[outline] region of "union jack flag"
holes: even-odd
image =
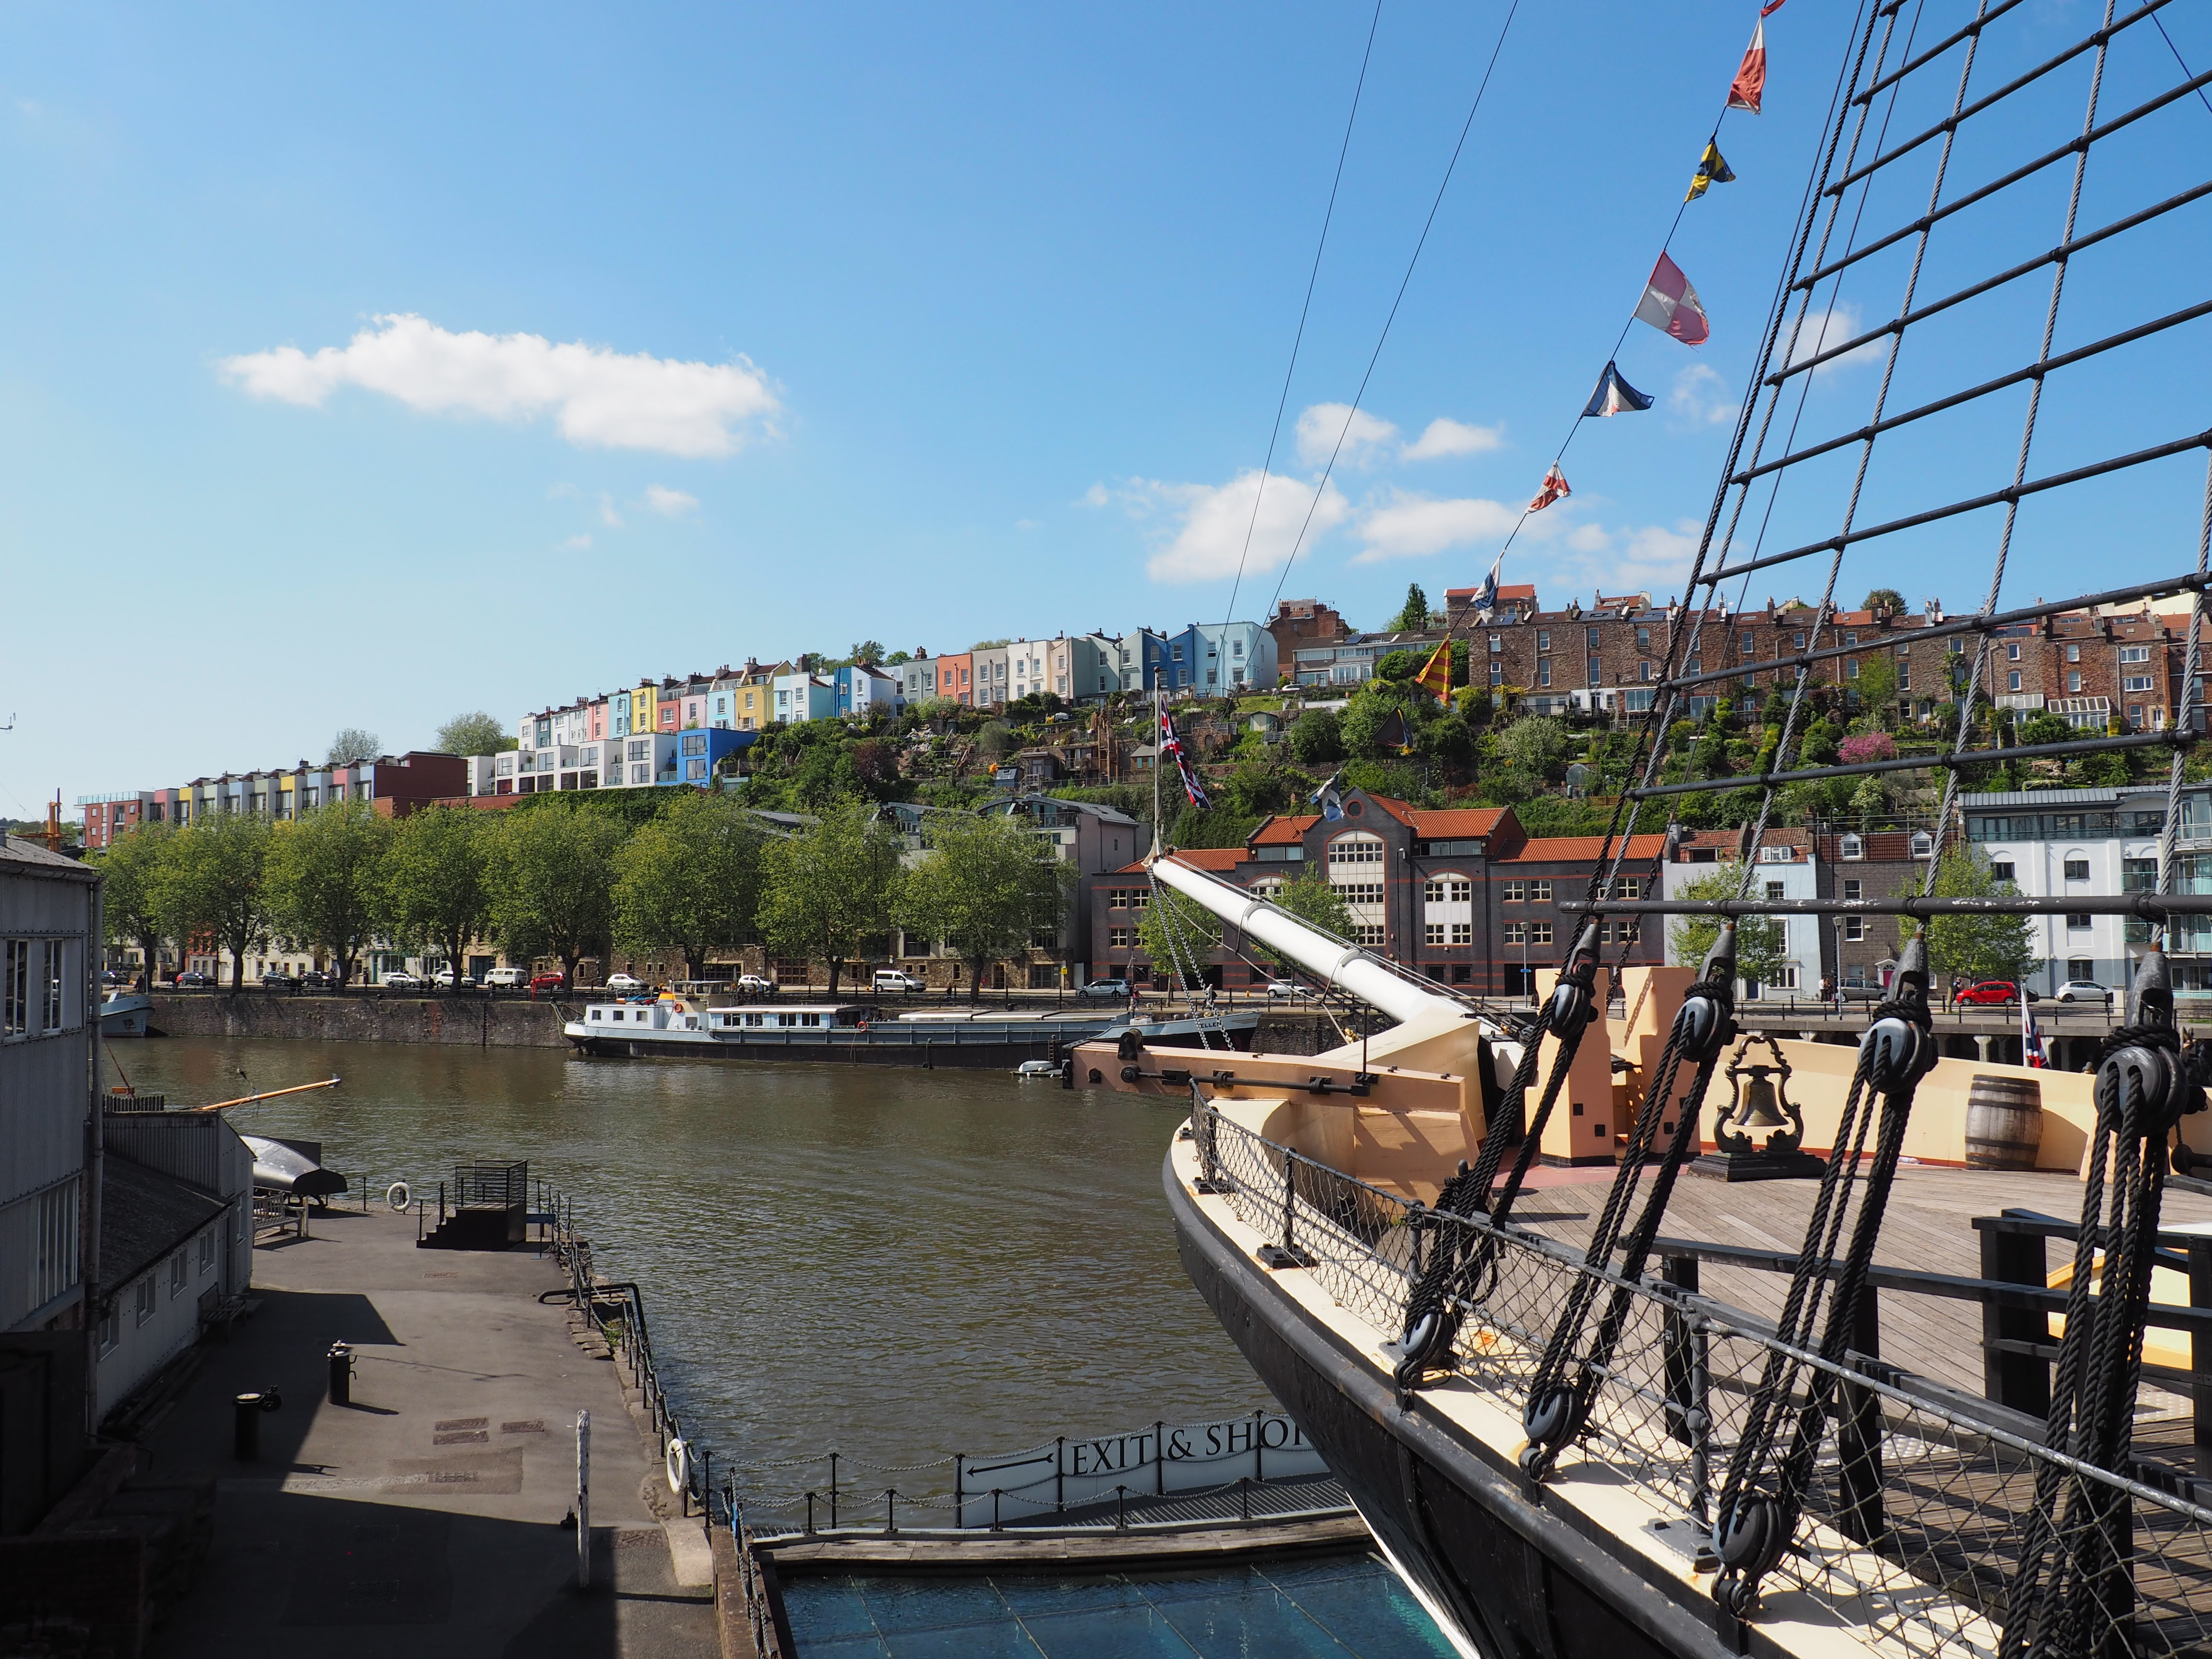
[[[2027,1002],[2024,988],[2015,987],[2021,996],[2022,1034],[2023,1065],[2032,1068],[2045,1068],[2048,1065],[2044,1042],[2038,1022]]]
[[[1159,753],[1164,757],[1172,757],[1190,804],[1204,811],[1210,811],[1210,800],[1176,731],[1171,717],[1162,708],[1159,716]]]
[[[1539,492],[1530,502],[1527,511],[1532,514],[1543,509],[1571,494],[1571,490],[1556,459],[1549,468]]]

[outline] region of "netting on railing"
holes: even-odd
[[[1818,1450],[1794,1547],[1768,1577],[1768,1595],[1800,1590],[1891,1651],[1955,1659],[1995,1652],[2039,1467],[2056,1467],[2079,1496],[2063,1512],[2057,1549],[2090,1562],[2108,1559],[2112,1537],[2124,1539],[2120,1562],[2087,1605],[2074,1607],[2081,1651],[2177,1655],[2212,1647],[2212,1511],[2133,1480],[2089,1468],[1973,1413],[1974,1401],[1915,1382],[1875,1361],[1842,1367],[1797,1352],[1800,1365],[1838,1380],[1839,1403]],[[1511,1224],[1434,1212],[1295,1153],[1199,1103],[1193,1125],[1218,1192],[1242,1221],[1279,1248],[1293,1249],[1328,1295],[1389,1342],[1401,1334],[1407,1295],[1429,1251],[1449,1248],[1483,1265],[1453,1298],[1462,1322],[1450,1362],[1458,1377],[1517,1417],[1571,1276],[1595,1272],[1565,1246]],[[1628,1286],[1632,1308],[1578,1449],[1561,1460],[1562,1476],[1594,1462],[1699,1533],[1776,1340],[1755,1316],[1656,1279]]]

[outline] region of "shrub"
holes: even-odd
[[[1844,738],[1836,751],[1841,762],[1850,764],[1895,758],[1897,747],[1893,737],[1884,732],[1870,732]]]

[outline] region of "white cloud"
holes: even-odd
[[[1863,326],[1856,307],[1841,302],[1826,310],[1808,310],[1799,327],[1789,362],[1794,367],[1860,334]],[[1823,375],[1852,365],[1881,361],[1886,349],[1884,341],[1875,339],[1822,365],[1814,373]]]
[[[564,550],[586,550],[592,545],[592,537],[587,533],[580,533],[568,538],[560,544]]]
[[[678,517],[696,510],[700,505],[699,499],[687,492],[656,484],[647,487],[643,504],[647,510],[666,517]]]
[[[1109,498],[1109,492],[1103,483],[1094,483],[1078,500],[1076,504],[1093,508],[1102,508],[1108,504]]]
[[[1684,519],[1671,526],[1654,525],[1607,528],[1593,522],[1563,526],[1552,532],[1560,547],[1544,560],[1545,574],[1537,579],[1544,588],[1588,586],[1591,591],[1612,593],[1650,590],[1658,598],[1686,576],[1702,527],[1697,520]],[[1549,514],[1531,519],[1532,529]]]
[[[1034,531],[1041,527],[1039,521],[1026,518],[1016,521],[1014,526],[1018,531],[1025,532]]]
[[[716,365],[623,353],[579,343],[556,344],[538,335],[448,331],[417,315],[378,315],[344,347],[323,347],[311,356],[291,345],[223,359],[219,370],[252,396],[319,407],[337,388],[350,384],[392,397],[419,412],[522,421],[550,412],[563,436],[574,444],[652,451],[690,458],[725,456],[738,451],[781,407],[764,375],[747,360]]]
[[[1408,461],[1474,454],[1498,449],[1503,442],[1503,426],[1484,427],[1440,417],[1431,421],[1415,441],[1401,448],[1400,459]]]
[[[1310,405],[1299,415],[1295,429],[1297,453],[1301,461],[1317,467],[1328,464],[1334,453],[1339,465],[1364,466],[1376,459],[1382,447],[1398,435],[1395,425],[1339,402]]]
[[[599,514],[601,523],[610,528],[620,529],[623,527],[623,521],[616,510],[611,495],[602,491],[599,496]]]
[[[1693,427],[1733,423],[1738,407],[1719,374],[1706,363],[1691,363],[1677,374],[1668,397],[1667,408],[1672,424]]]
[[[1306,529],[1307,547],[1351,514],[1351,504],[1332,483],[1316,499],[1314,485],[1279,475],[1268,476],[1262,493],[1258,471],[1253,469],[1219,486],[1133,479],[1121,497],[1132,514],[1141,518],[1158,513],[1172,515],[1174,532],[1148,560],[1147,573],[1158,582],[1187,583],[1234,577],[1242,556],[1247,574],[1272,569],[1286,562],[1310,511],[1312,522]],[[1249,526],[1249,554],[1244,557]]]
[[[1427,556],[1451,549],[1488,541],[1501,541],[1513,528],[1520,511],[1500,501],[1478,498],[1437,499],[1423,495],[1394,491],[1383,504],[1369,508],[1359,523],[1358,532],[1365,544],[1353,562],[1371,563],[1394,558]]]

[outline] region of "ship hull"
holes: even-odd
[[[1055,1028],[1028,1024],[1013,1026],[949,1021],[918,1029],[891,1021],[869,1026],[776,1031],[714,1032],[647,1029],[627,1032],[573,1019],[564,1024],[563,1035],[578,1051],[599,1057],[738,1060],[781,1063],[798,1061],[981,1069],[1010,1069],[1031,1060],[1062,1060],[1079,1044],[1100,1037],[1102,1024],[1072,1023]],[[1256,1018],[1248,1014],[1205,1021],[1212,1041],[1243,1052],[1249,1048]],[[1164,1028],[1148,1036],[1148,1041],[1165,1048],[1208,1046],[1194,1020]]]
[[[1494,1659],[1715,1659],[1735,1653],[1712,1631],[1711,1605],[1692,1606],[1562,1519],[1528,1500],[1519,1471],[1414,1405],[1401,1413],[1387,1378],[1270,1281],[1269,1273],[1216,1231],[1176,1179],[1171,1153],[1165,1180],[1182,1261],[1191,1279],[1259,1376],[1325,1458],[1401,1576],[1464,1653]]]

